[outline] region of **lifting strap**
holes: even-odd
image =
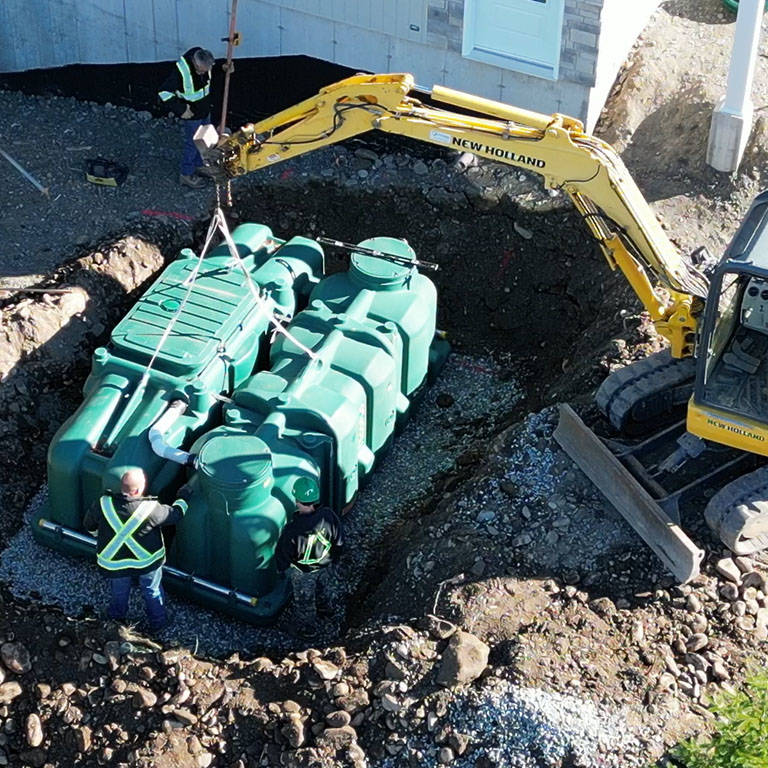
[[[177,321],[181,316],[192,292],[194,284],[199,275],[201,265],[217,232],[223,236],[232,257],[236,262],[244,274],[247,286],[258,308],[258,313],[267,315],[268,322],[274,326],[275,331],[282,334],[311,359],[317,359],[317,354],[297,340],[267,307],[267,303],[257,290],[232,238],[222,208],[217,207],[210,223],[204,244],[194,268],[189,277],[181,284],[186,287],[185,295],[170,320],[159,340],[156,348],[145,368],[138,386],[137,391],[145,387],[149,379],[150,371],[156,360],[162,348],[169,337]]]

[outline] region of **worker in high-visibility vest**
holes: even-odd
[[[87,512],[83,522],[86,530],[97,531],[97,566],[108,578],[111,596],[107,612],[108,619],[124,621],[127,615],[130,592],[134,581],[137,581],[144,599],[150,631],[155,632],[162,630],[168,622],[162,583],[162,569],[166,554],[161,528],[179,523],[186,511],[189,492],[184,486],[178,492],[179,498],[171,505],[162,504],[154,497],[145,496],[146,477],[141,469],[130,469],[121,476],[121,493],[106,493]]]
[[[297,630],[300,635],[311,636],[317,629],[317,601],[318,582],[329,575],[329,567],[339,559],[343,546],[343,527],[339,515],[329,507],[319,505],[321,491],[314,478],[302,477],[295,482],[292,490],[296,506],[296,511],[291,521],[284,527],[277,545],[275,555],[277,569],[290,578],[293,592],[294,610],[298,623]],[[321,588],[328,585],[320,583]]]
[[[210,92],[211,72],[216,59],[210,51],[199,47],[192,47],[180,57],[158,93],[161,107],[182,120],[184,141],[180,172],[180,184],[196,189],[204,185],[204,180],[195,174],[203,167],[202,159],[194,144],[193,139],[195,131],[202,125],[210,123],[211,102]]]

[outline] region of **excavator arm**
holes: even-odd
[[[682,258],[663,230],[614,148],[585,132],[582,122],[560,114],[544,115],[435,85],[430,94],[432,100],[470,111],[470,115],[431,107],[408,95],[415,87],[410,74],[356,75],[322,89],[317,95],[228,136],[220,137],[211,126],[201,128],[195,138],[198,146],[221,178],[233,178],[369,131],[379,130],[466,152],[540,174],[547,188],[566,192],[600,246],[611,268],[621,270],[648,312],[659,333],[669,341],[673,357],[693,356],[697,324],[708,289],[708,280],[699,270]]]

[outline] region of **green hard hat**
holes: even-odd
[[[301,477],[294,483],[293,490],[293,494],[296,500],[303,503],[309,504],[317,502],[320,496],[320,492],[318,484],[313,478],[307,477]]]

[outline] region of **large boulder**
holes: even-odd
[[[487,666],[490,648],[482,641],[472,634],[459,630],[452,635],[448,645],[443,654],[442,661],[437,680],[439,684],[449,687],[471,683],[480,676]]]

